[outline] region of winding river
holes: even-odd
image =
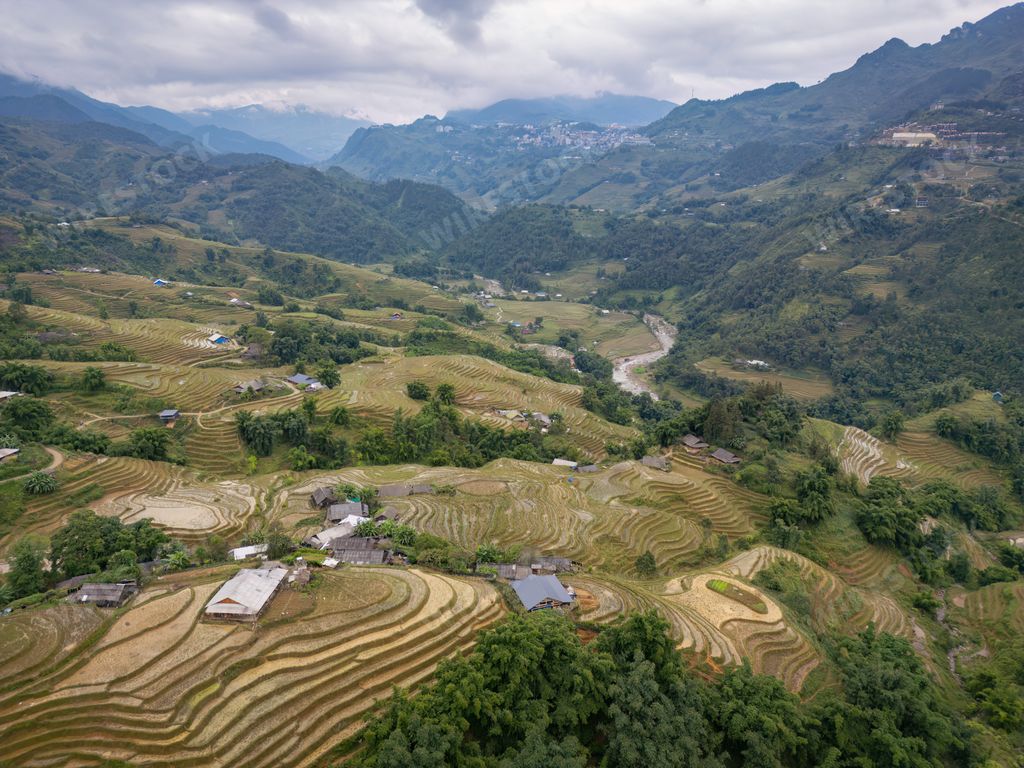
[[[660,316],[645,313],[643,320],[659,342],[660,349],[654,351],[632,356],[619,358],[614,361],[613,380],[623,389],[633,394],[649,393],[654,400],[659,398],[643,380],[636,375],[634,369],[639,366],[648,366],[666,355],[672,347],[678,332],[676,328]]]

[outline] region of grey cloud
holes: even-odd
[[[636,93],[680,102],[690,97],[717,98],[785,79],[810,84],[851,65],[857,57],[897,35],[913,45],[934,40],[964,20],[977,20],[1004,4],[999,0],[861,0],[857,3],[774,0],[756,4],[746,0],[462,0],[348,0],[339,4],[316,0],[166,0],[160,3],[131,0],[34,0],[30,3],[6,3],[0,34],[0,69],[78,88],[96,97],[127,104],[149,104],[179,110],[263,102],[303,104],[337,113],[357,110],[378,121],[401,122],[459,107],[477,107],[504,98],[566,94],[589,95],[599,91]]]
[[[465,43],[475,43],[481,39],[481,20],[494,4],[494,0],[416,0],[416,4],[423,13],[442,26],[454,41]]]

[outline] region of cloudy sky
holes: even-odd
[[[851,65],[859,55],[897,36],[914,45],[935,40],[965,20],[975,21],[1010,1],[966,0],[552,0],[221,0],[0,0],[0,70],[80,89],[93,96],[122,104],[151,104],[175,110],[256,103],[304,104],[337,114],[359,114],[377,121],[405,122],[426,113],[442,114],[450,108],[482,106],[502,98],[606,91],[647,95],[682,102],[692,95],[714,99],[777,81],[793,80],[808,85]]]

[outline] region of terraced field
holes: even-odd
[[[387,357],[381,362],[365,362],[344,368],[341,385],[324,398],[325,407],[344,403],[356,413],[381,423],[389,422],[400,407],[407,413],[418,411],[422,404],[407,397],[404,385],[418,378],[433,387],[448,382],[456,388],[456,405],[468,415],[485,416],[495,409],[516,409],[563,414],[569,437],[592,456],[603,456],[606,442],[628,440],[636,434],[634,430],[607,422],[581,407],[581,388],[518,372],[479,357],[464,355],[453,356]],[[495,416],[489,422],[496,426],[512,427],[512,423]]]
[[[480,579],[460,579],[414,570],[355,568],[323,574],[323,582],[311,595],[285,590],[277,596],[255,632],[247,626],[200,621],[203,606],[232,569],[224,568],[161,577],[148,587],[95,644],[71,651],[69,661],[55,668],[56,653],[39,650],[38,673],[23,675],[16,690],[0,694],[0,740],[5,758],[20,765],[95,764],[107,759],[172,766],[312,766],[361,724],[361,717],[375,702],[390,696],[392,685],[413,686],[430,677],[440,660],[469,649],[478,631],[504,615],[496,590]],[[8,646],[27,654],[19,624],[0,618],[0,646],[6,659]],[[95,615],[95,609],[66,606],[51,611],[83,610]]]
[[[846,427],[837,448],[842,470],[857,477],[864,485],[875,475],[895,477],[917,483],[933,479],[948,479],[970,489],[985,485],[1003,485],[1003,479],[983,460],[930,433],[910,431],[900,433],[895,445],[884,443],[866,432],[855,427]]]
[[[851,632],[860,631],[872,621],[881,630],[913,638],[913,625],[900,607],[886,596],[850,587],[833,573],[792,552],[771,547],[759,547],[743,553],[714,568],[663,582],[643,583],[590,574],[574,574],[566,579],[580,594],[580,618],[598,622],[610,621],[627,612],[656,608],[666,617],[680,646],[717,665],[737,664],[747,657],[755,671],[775,675],[792,690],[799,690],[810,673],[820,664],[821,656],[815,644],[784,617],[783,611],[770,597],[749,582],[760,570],[781,557],[796,563],[809,589],[815,627],[838,627]],[[765,607],[761,612],[708,587],[712,579],[742,590]]]
[[[303,481],[275,496],[273,516],[290,525],[309,517],[307,497],[316,486],[343,482],[372,486],[395,481],[455,486],[455,496],[420,495],[388,500],[406,522],[449,539],[471,549],[488,542],[506,546],[525,545],[538,552],[570,556],[591,567],[620,572],[631,572],[636,557],[649,549],[663,567],[690,560],[705,543],[705,536],[722,533],[732,538],[748,533],[760,516],[764,500],[729,483],[720,477],[679,463],[668,473],[644,467],[637,462],[622,462],[594,474],[576,474],[559,467],[502,459],[477,470],[442,467],[358,467],[327,474],[310,472]],[[704,519],[711,521],[708,533],[702,524]]]
[[[61,484],[57,492],[32,501],[10,534],[0,541],[0,550],[6,549],[12,542],[25,533],[49,534],[59,528],[70,513],[81,508],[91,508],[99,514],[117,516],[128,522],[150,517],[174,537],[190,543],[200,543],[214,532],[226,537],[238,537],[246,526],[257,505],[264,500],[266,491],[257,485],[233,481],[205,482],[193,471],[164,462],[155,462],[123,457],[87,457],[64,465],[58,474]]]
[[[827,396],[834,391],[831,383],[824,374],[816,373],[796,374],[773,371],[743,370],[735,370],[729,361],[718,358],[708,358],[697,363],[695,367],[704,372],[746,383],[754,383],[765,381],[774,384],[779,383],[786,393],[797,399],[814,400]]]

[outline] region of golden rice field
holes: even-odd
[[[456,578],[412,569],[351,568],[322,574],[323,582],[308,594],[284,587],[254,630],[248,626],[201,621],[204,603],[233,571],[231,567],[160,576],[121,613],[105,613],[100,638],[89,645],[81,639],[100,624],[97,608],[64,605],[0,620],[0,668],[19,669],[18,685],[0,693],[0,741],[5,759],[26,767],[59,764],[96,765],[108,760],[171,766],[312,766],[361,725],[362,716],[398,684],[410,688],[430,678],[439,661],[468,650],[478,631],[502,617],[504,610],[497,592],[485,580]]]
[[[476,470],[446,467],[425,468],[416,466],[356,467],[329,473],[307,473],[303,481],[280,491],[273,500],[272,516],[294,526],[309,517],[308,496],[319,485],[349,482],[360,485],[408,482],[455,486],[455,495],[420,495],[386,500],[399,511],[402,521],[472,549],[485,542],[506,546],[523,545],[535,552],[569,556],[592,568],[618,572],[630,572],[638,555],[650,550],[661,567],[669,568],[692,559],[712,535],[724,534],[731,539],[751,533],[762,516],[763,498],[734,486],[716,475],[677,462],[668,474],[642,466],[639,462],[622,462],[592,474],[578,474],[561,467],[502,459]]]
[[[696,363],[696,367],[703,372],[745,383],[767,382],[773,384],[780,384],[786,393],[797,399],[812,400],[827,396],[833,392],[832,384],[824,374],[816,373],[797,374],[774,371],[734,370],[730,361],[717,358],[708,358]]]

